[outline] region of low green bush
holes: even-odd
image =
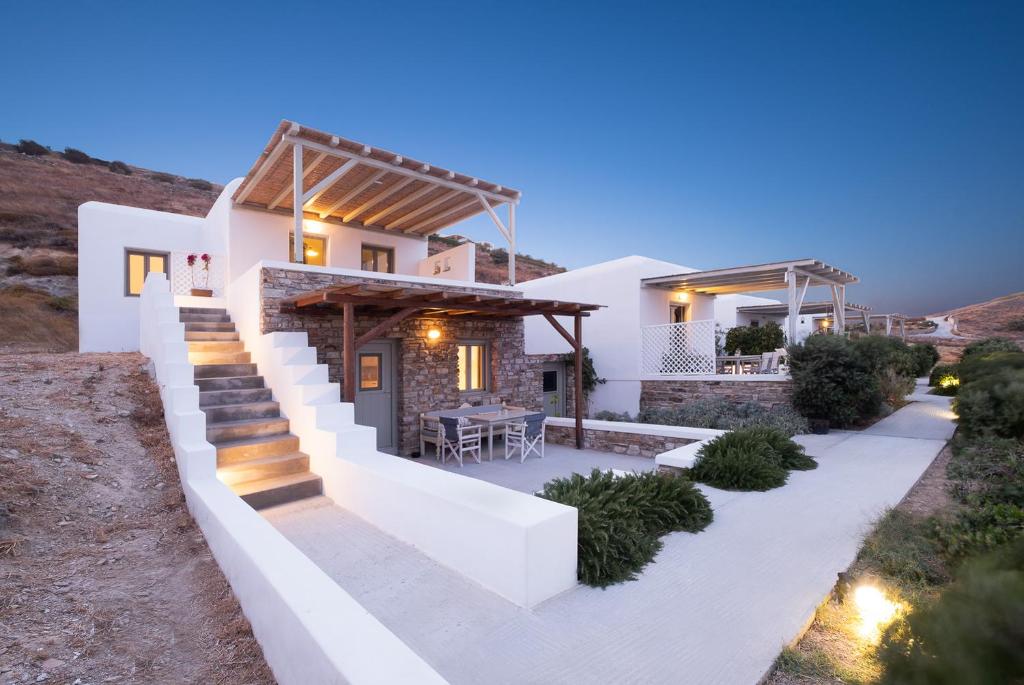
[[[987,434],[1018,439],[1024,438],[1024,370],[1004,368],[962,385],[952,405],[958,416],[959,429],[967,436],[975,436]]]
[[[1017,539],[1024,533],[1024,509],[1014,504],[1006,503],[988,503],[964,507],[950,521],[937,521],[935,536],[948,558],[956,560],[983,553]]]
[[[73,148],[67,147],[63,153],[63,157],[68,161],[77,164],[89,164],[94,161],[92,157],[83,151]]]
[[[206,191],[209,191],[213,189],[213,184],[206,180],[202,179],[193,179],[187,179],[187,184],[193,188]]]
[[[956,379],[956,385],[959,386],[959,364],[941,364],[934,366],[929,375],[929,386],[938,387],[942,387],[942,383],[943,379],[952,378]],[[948,394],[955,394],[955,389],[954,391]]]
[[[176,177],[170,174],[163,172],[155,172],[150,175],[152,179],[160,182],[172,184],[176,182]]]
[[[1024,370],[1024,353],[1018,352],[994,352],[985,354],[974,354],[963,359],[957,367],[957,373],[962,385],[1000,374],[1005,370]]]
[[[695,480],[724,490],[764,491],[780,487],[788,480],[788,470],[781,464],[781,460],[772,447],[763,437],[752,432],[753,429],[740,429],[720,436],[702,446],[690,471],[690,476]]]
[[[914,354],[909,346],[899,338],[883,335],[873,334],[859,337],[851,341],[854,353],[862,359],[864,363],[875,376],[879,377],[887,371],[891,370],[900,375],[914,378],[917,374],[917,362]]]
[[[968,344],[963,350],[961,359],[964,360],[973,355],[984,355],[996,352],[1021,352],[1021,347],[1011,340],[1005,338],[995,337],[990,337]]]
[[[953,442],[952,455],[946,469],[951,491],[958,501],[965,504],[1010,503],[1024,508],[1024,444],[1020,440],[988,436],[983,438],[967,439],[959,437]]]
[[[724,347],[727,354],[734,354],[739,350],[744,354],[761,354],[774,351],[785,346],[785,335],[780,325],[775,322],[768,322],[761,326],[737,326],[728,330],[725,340]]]
[[[827,420],[833,427],[843,427],[875,417],[881,408],[882,399],[878,379],[873,375],[871,367],[846,338],[839,336],[817,335],[809,337],[803,344],[789,347],[790,370],[793,386],[793,406],[804,416],[813,420]]]
[[[911,345],[910,350],[912,354],[914,362],[914,376],[918,378],[928,376],[931,370],[940,359],[940,355],[936,347],[929,343]]]
[[[883,672],[879,682],[885,685],[955,685],[1024,682],[1024,538],[965,567],[957,581],[942,593],[938,600],[912,612],[892,625],[883,636],[878,655]]]
[[[1006,322],[1004,329],[1009,331],[1018,332],[1024,332],[1024,315],[1019,317],[1015,317]]]
[[[127,176],[132,174],[131,168],[125,163],[121,161],[113,161],[108,164],[108,167],[112,172]]]
[[[601,587],[635,578],[637,573],[652,560],[661,547],[660,536],[673,531],[699,532],[712,521],[713,513],[706,497],[687,478],[666,476],[651,472],[620,477],[596,469],[587,477],[575,473],[570,478],[560,478],[546,483],[539,497],[574,507],[578,510],[578,552],[577,573],[580,581],[589,585]]]
[[[777,462],[784,468],[788,470],[812,470],[817,468],[817,462],[805,454],[805,448],[791,439],[788,435],[778,430],[766,427],[749,427],[742,431],[753,438],[762,440],[774,451]]]
[[[934,585],[948,581],[949,576],[928,521],[897,509],[890,509],[878,522],[871,534],[866,538],[857,558],[889,579],[916,586]]]
[[[33,140],[25,139],[21,139],[15,147],[17,152],[31,156],[42,156],[50,154],[50,150],[46,147]]]

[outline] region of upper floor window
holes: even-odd
[[[303,234],[304,264],[322,266],[326,266],[327,239],[323,236],[309,235]],[[289,262],[295,262],[295,237],[293,232],[289,237]]]
[[[127,249],[125,253],[125,296],[140,296],[146,276],[151,272],[166,273],[169,255],[165,252],[158,252],[141,250]]]
[[[394,249],[383,247],[363,244],[361,254],[361,270],[388,273],[394,273]]]
[[[460,343],[457,348],[458,370],[458,389],[462,392],[485,391],[487,386],[488,350],[486,343]]]

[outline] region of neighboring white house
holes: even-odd
[[[674,293],[666,290],[643,287],[642,279],[680,273],[697,272],[694,268],[641,256],[633,255],[522,283],[520,287],[528,297],[555,297],[602,303],[604,308],[591,314],[584,322],[585,339],[597,372],[607,382],[598,386],[590,399],[590,413],[605,410],[635,414],[639,409],[641,386],[641,334],[643,327],[705,321],[713,336],[716,326],[723,331],[737,325],[737,307],[746,305],[777,304],[777,300],[738,294],[717,297],[686,292]],[[549,354],[569,351],[569,347],[561,337],[543,321],[526,319],[526,354]]]

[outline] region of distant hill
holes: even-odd
[[[78,150],[52,151],[31,141],[20,145],[0,143],[0,255],[0,346],[28,349],[64,350],[77,348],[77,208],[86,201],[98,201],[196,216],[205,216],[224,187],[202,179],[191,179],[115,161],[100,160]],[[498,284],[507,278],[507,251],[482,243],[477,245],[477,280]],[[562,267],[525,255],[517,255],[517,281],[524,281],[564,271]],[[464,238],[431,236],[429,250],[431,255],[462,242]]]
[[[963,348],[973,340],[988,337],[1002,337],[1014,340],[1024,348],[1024,292],[1019,292],[979,303],[965,306],[929,315],[925,318],[935,319],[952,317],[955,329],[956,336],[951,338],[929,337],[913,337],[914,341],[931,342],[937,346],[944,361],[953,361],[958,357]]]

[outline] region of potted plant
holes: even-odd
[[[213,297],[213,290],[208,288],[209,276],[209,269],[212,259],[210,255],[205,252],[199,255],[193,254],[189,254],[186,259],[187,263],[191,270],[192,286],[190,293],[193,296],[206,297]],[[197,287],[197,265],[199,267],[201,287]]]

